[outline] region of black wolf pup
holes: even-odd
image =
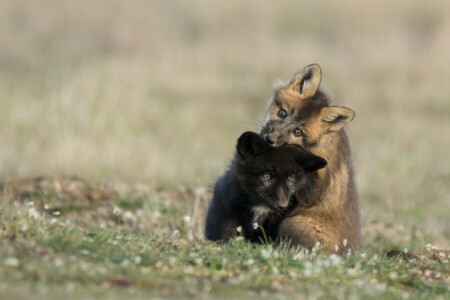
[[[289,205],[289,200],[294,194],[314,185],[317,175],[315,171],[326,166],[327,162],[322,158],[312,154],[300,146],[287,144],[277,147],[272,147],[258,134],[251,132],[244,132],[238,140],[236,148],[237,152],[227,172],[216,181],[213,197],[207,215],[205,233],[207,239],[215,241],[227,241],[234,238],[238,234],[237,227],[241,228],[244,238],[257,243],[262,237],[262,232],[254,223],[261,225],[265,223],[276,224],[273,218],[281,217],[282,213]]]

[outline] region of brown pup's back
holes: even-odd
[[[323,246],[327,252],[337,252],[341,253],[347,249],[357,249],[360,244],[360,224],[357,189],[355,184],[349,139],[343,127],[353,119],[354,113],[351,109],[337,106],[331,106],[328,97],[318,89],[321,81],[321,71],[319,66],[315,64],[306,67],[297,73],[289,83],[277,86],[269,103],[267,115],[261,134],[266,137],[267,141],[275,146],[287,143],[301,145],[314,154],[325,158],[328,162],[327,167],[318,171],[319,179],[317,186],[307,194],[296,194],[298,204],[292,211],[280,224],[279,233],[280,237],[287,238],[295,245],[311,248],[318,242]]]

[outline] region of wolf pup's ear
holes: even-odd
[[[300,154],[295,160],[306,172],[313,172],[319,169],[323,168],[327,165],[327,161],[321,157],[320,157],[308,152]]]
[[[355,112],[349,108],[336,106],[329,106],[331,107],[326,107],[322,109],[320,115],[321,121],[324,127],[326,132],[334,132],[340,129],[352,121],[355,115]]]
[[[317,64],[312,64],[305,67],[296,73],[289,84],[289,88],[300,94],[302,99],[308,98],[314,95],[318,89],[320,84],[322,75],[320,66]]]
[[[242,134],[238,139],[236,149],[241,158],[245,159],[249,157],[254,157],[260,155],[268,150],[270,147],[262,137],[256,133],[247,131]]]

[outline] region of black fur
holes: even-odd
[[[317,174],[313,172],[324,167],[328,163],[322,158],[314,155],[300,146],[287,144],[275,148],[266,143],[264,139],[254,132],[245,132],[238,140],[235,156],[228,171],[221,177],[217,181],[214,188],[214,194],[207,215],[205,233],[207,239],[215,241],[228,241],[237,235],[236,227],[241,226],[244,238],[256,242],[262,238],[262,230],[253,230],[252,225],[255,221],[264,227],[266,233],[269,237],[274,239],[277,231],[275,227],[282,215],[294,205],[291,199],[295,199],[294,194],[312,186]],[[267,207],[268,213],[258,217],[254,212],[255,207]],[[271,179],[266,179],[268,174]]]

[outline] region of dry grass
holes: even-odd
[[[259,130],[273,81],[278,78],[287,79],[304,65],[314,62],[321,64],[324,75],[322,86],[332,95],[336,103],[353,108],[358,116],[349,126],[362,205],[363,234],[371,236],[364,243],[381,243],[379,247],[413,245],[430,242],[442,248],[449,248],[450,224],[447,219],[450,208],[450,117],[450,55],[450,3],[446,1],[379,1],[372,3],[361,1],[336,2],[330,1],[301,2],[293,1],[264,2],[154,1],[127,2],[121,1],[102,1],[79,3],[56,1],[0,1],[0,178],[25,177],[47,174],[77,175],[88,180],[146,183],[153,189],[208,186],[223,172],[232,154],[236,138],[245,130]],[[379,233],[379,238],[372,238],[373,233]]]

